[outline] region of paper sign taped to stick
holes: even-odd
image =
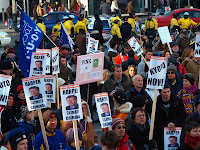
[[[59,62],[59,47],[54,47],[56,48],[52,48],[52,74],[54,75],[60,73]]]
[[[76,79],[76,83],[80,85],[100,81],[103,79],[103,73],[104,57],[104,53],[102,52],[98,53],[87,55],[78,56],[77,61]]]
[[[169,130],[166,126],[164,129],[164,150],[174,150],[178,149],[178,148],[180,145],[180,140],[181,132],[182,128],[181,127],[177,127],[176,126],[175,131],[173,131]]]
[[[31,77],[32,76],[45,75],[46,73],[46,68],[45,70],[46,66],[46,60],[47,54],[45,53],[39,53],[33,52],[32,54],[31,63],[30,72],[29,76]]]
[[[171,36],[170,35],[169,30],[167,26],[163,26],[165,27],[160,27],[157,29],[161,40],[162,42],[162,44],[168,43],[172,42]]]
[[[108,93],[98,93],[100,94],[95,94],[95,96],[96,106],[99,118],[101,125],[102,129],[103,128],[111,127],[112,121],[111,112],[109,102]]]
[[[50,68],[51,54],[51,49],[36,49],[36,53],[46,53],[47,54],[46,61],[46,66],[45,71],[46,69],[46,74],[49,73],[50,73]]]
[[[66,121],[79,120],[83,118],[82,107],[80,93],[80,89],[78,84],[73,84],[75,85],[68,85],[60,86],[60,90],[62,105],[63,122],[64,121]]]
[[[194,57],[200,57],[200,33],[197,33],[196,35],[195,44],[195,48]]]
[[[152,56],[150,60],[150,64],[148,73],[147,84],[147,88],[152,89],[163,89],[165,83],[167,68],[167,58],[165,57],[158,57]]]
[[[136,37],[133,37],[129,39],[128,42],[130,46],[134,52],[137,56],[141,55],[143,52],[143,50],[135,38]]]
[[[6,107],[7,103],[9,94],[11,84],[12,76],[1,74],[0,75],[0,105],[5,105]]]
[[[45,98],[48,103],[56,103],[55,99],[56,97],[56,93],[55,95],[56,91],[56,77],[51,75],[44,75],[43,77],[44,81],[45,89],[44,87],[45,91]]]
[[[95,40],[94,38],[89,37],[89,39],[87,49],[87,53],[89,54],[93,54],[97,51],[98,47],[99,40]]]
[[[43,79],[41,74],[40,76],[37,76],[25,78],[22,79],[23,85],[24,90],[27,104],[29,112],[30,111],[31,111],[39,109],[46,108],[46,106],[48,106],[46,101],[45,100],[44,96],[45,94],[45,90],[43,89],[44,85]]]

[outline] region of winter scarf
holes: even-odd
[[[200,143],[200,136],[196,137],[193,137],[188,134],[186,134],[185,138],[185,142],[183,143],[185,143],[194,150],[195,150],[196,145]]]
[[[194,82],[193,86],[190,88],[185,88],[183,85],[183,89],[191,94],[192,94],[196,92],[197,88],[196,82]]]

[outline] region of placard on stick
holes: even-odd
[[[56,97],[56,77],[51,75],[44,75],[43,77],[44,81],[45,91],[45,97],[47,102],[50,103],[56,103],[55,99]]]
[[[167,26],[163,26],[165,27],[160,27],[157,29],[161,40],[162,42],[162,44],[168,43],[172,42],[171,36],[170,35],[169,30]]]
[[[94,38],[90,37],[89,38],[87,49],[87,53],[89,54],[93,54],[97,51],[98,47],[99,40],[95,40]]]
[[[52,48],[52,74],[54,75],[60,73],[59,62],[59,47],[54,47],[56,48]]]
[[[195,48],[194,57],[200,57],[200,33],[198,33],[196,34],[195,43]]]
[[[128,42],[130,46],[136,55],[136,56],[140,56],[143,52],[143,50],[137,41],[134,36],[128,40]]]

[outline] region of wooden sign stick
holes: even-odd
[[[73,122],[74,136],[75,144],[76,150],[80,150],[79,141],[78,132],[77,125],[77,121],[75,120],[71,121]]]
[[[87,105],[89,100],[89,95],[90,83],[88,83],[88,87],[87,94]]]
[[[59,109],[59,93],[58,80],[58,74],[56,74],[56,93],[57,105],[57,109]]]
[[[169,41],[167,44],[170,51],[171,56],[172,54],[172,50],[170,46]]]
[[[140,55],[148,67],[149,69],[149,66],[143,55],[142,54]]]

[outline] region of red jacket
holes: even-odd
[[[136,149],[132,142],[128,139],[129,137],[126,133],[125,136],[122,140],[121,139],[118,143],[117,150],[136,150]]]
[[[185,67],[180,63],[179,62],[179,67],[178,68],[181,74],[183,75],[187,73]]]

